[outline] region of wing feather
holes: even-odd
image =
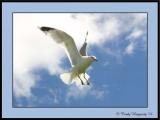
[[[82,56],[87,56],[87,44],[86,40],[87,42],[88,31],[87,31],[84,44],[82,46],[80,49],[80,51],[79,51]]]
[[[76,65],[78,62],[78,61],[81,57],[80,53],[79,53],[75,43],[72,37],[68,34],[63,31],[59,30],[54,28],[55,29],[53,29],[48,32],[50,36],[51,36],[56,43],[63,45],[63,49],[64,48],[67,55],[69,59],[72,66]]]
[[[87,56],[87,52],[86,51],[87,47],[87,43],[85,41],[83,45],[80,50],[81,51],[79,51],[82,56]]]

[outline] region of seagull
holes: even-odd
[[[44,35],[46,35],[53,39],[55,42],[63,47],[66,53],[71,64],[71,70],[68,71],[68,72],[60,74],[60,77],[63,82],[68,85],[69,85],[75,82],[77,86],[78,85],[88,85],[90,84],[89,80],[90,76],[86,73],[87,68],[95,61],[97,61],[96,57],[94,56],[88,56],[86,51],[87,45],[87,39],[88,31],[86,34],[85,41],[83,45],[82,46],[78,52],[78,50],[76,46],[75,42],[71,36],[67,33],[61,30],[54,28],[43,26],[38,28],[46,34]]]

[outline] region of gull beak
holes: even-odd
[[[95,59],[96,62],[99,60]]]

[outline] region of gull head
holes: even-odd
[[[89,56],[90,60],[93,62],[94,61],[98,61],[96,57],[94,56]]]

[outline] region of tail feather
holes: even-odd
[[[66,84],[68,85],[72,83],[71,73],[67,72],[69,73],[64,73],[60,75],[61,80]]]
[[[80,77],[77,76],[73,78],[72,77],[72,73],[70,72],[66,73],[64,73],[60,75],[60,77],[65,84],[69,85],[74,83],[78,86],[82,85],[83,82],[83,85],[89,85],[89,79],[90,77],[87,73],[83,74],[83,73],[78,76]]]

